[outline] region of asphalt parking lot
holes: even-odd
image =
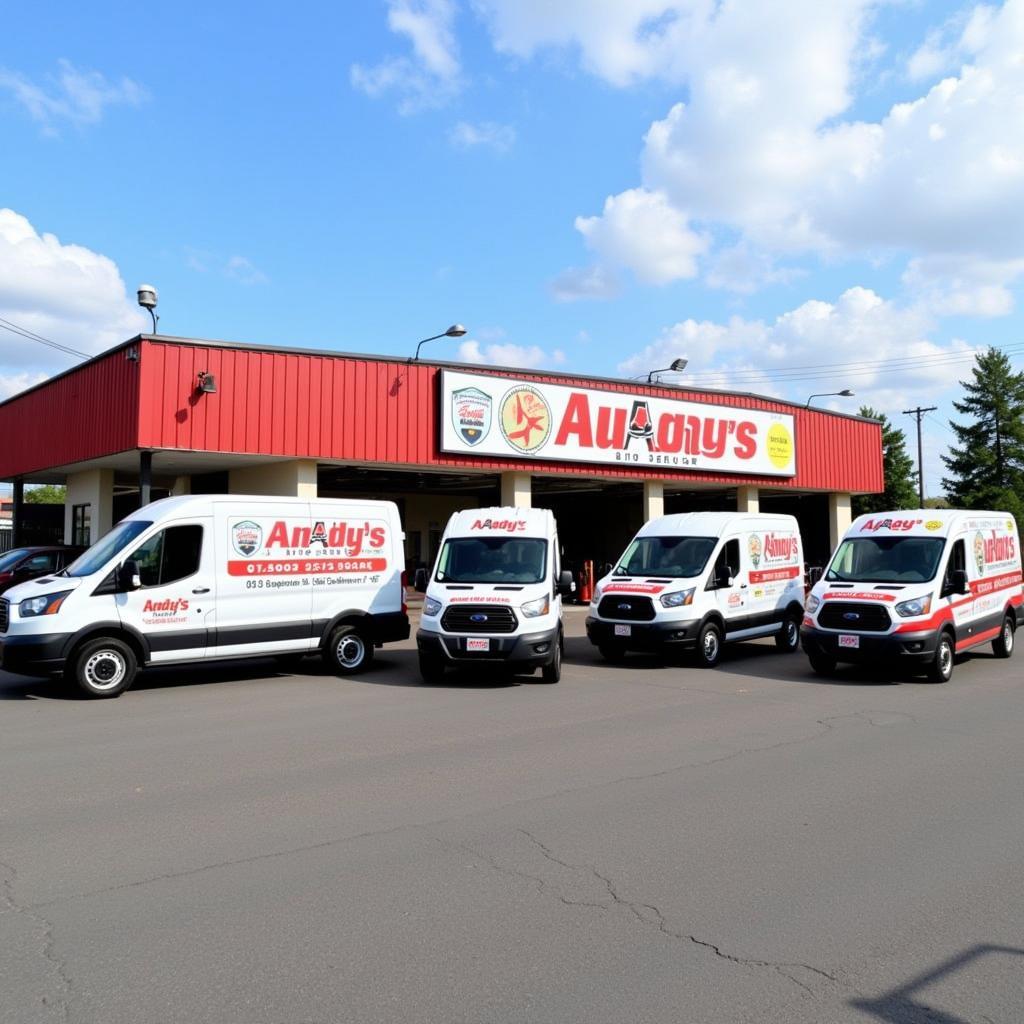
[[[337,1022],[608,1022],[1010,1024],[1024,1020],[1024,770],[1024,696],[1019,663],[976,654],[943,686],[852,670],[818,680],[802,654],[780,656],[769,641],[732,648],[714,672],[632,658],[623,666],[605,666],[582,635],[582,610],[572,609],[563,681],[558,685],[449,677],[442,686],[420,686],[412,644],[386,648],[367,675],[337,680],[312,661],[298,673],[278,672],[271,661],[150,672],[118,701],[69,700],[59,687],[0,674],[0,1021],[114,1024],[333,1024]]]

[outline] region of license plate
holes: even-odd
[[[490,639],[486,638],[468,638],[466,642],[466,651],[481,651],[486,652],[490,650]]]
[[[614,635],[619,636],[631,636],[631,625],[626,625],[616,624],[614,627]]]
[[[856,635],[840,635],[838,638],[838,646],[841,648],[859,648],[860,644],[860,637]]]

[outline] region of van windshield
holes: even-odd
[[[845,539],[837,551],[826,574],[826,580],[833,581],[867,583],[922,583],[932,580],[936,575],[945,543],[944,538],[914,537],[888,537],[858,537]]]
[[[542,582],[546,577],[547,542],[540,538],[500,537],[451,538],[444,543],[438,562],[436,581],[448,583],[483,583],[530,584]]]
[[[718,539],[709,537],[671,537],[645,536],[635,538],[626,551],[613,573],[615,575],[642,576],[654,576],[668,578],[693,578],[702,573]]]
[[[128,520],[120,523],[85,552],[58,575],[76,577],[87,577],[98,571],[137,537],[152,525],[150,521]]]

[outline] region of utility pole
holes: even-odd
[[[923,454],[922,445],[922,435],[921,422],[924,414],[931,411],[937,411],[937,407],[919,407],[909,410],[904,410],[904,414],[916,416],[917,429],[918,459],[919,497],[919,508],[924,508]]]

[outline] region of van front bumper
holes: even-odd
[[[907,663],[928,662],[933,660],[940,633],[936,630],[932,630],[887,634],[851,634],[859,636],[859,647],[853,648],[839,646],[839,633],[806,626],[801,627],[801,643],[806,654],[826,657],[841,662],[857,664]]]
[[[9,635],[0,639],[0,669],[14,674],[39,677],[47,677],[62,670],[65,663],[65,649],[69,638],[67,634],[36,634],[23,636]]]
[[[418,650],[422,653],[443,657],[449,663],[463,665],[479,662],[483,663],[498,662],[525,667],[538,667],[546,665],[551,661],[554,644],[558,641],[559,629],[558,625],[543,631],[511,636],[492,635],[487,637],[443,634],[432,630],[418,629],[416,636]],[[470,639],[487,639],[491,642],[488,651],[467,651],[466,641]]]
[[[675,621],[658,621],[617,623],[592,616],[586,618],[586,630],[591,643],[597,646],[612,644],[632,651],[655,651],[667,647],[687,649],[695,648],[701,624],[701,620]],[[629,636],[617,635],[614,628],[618,625],[630,627]]]

